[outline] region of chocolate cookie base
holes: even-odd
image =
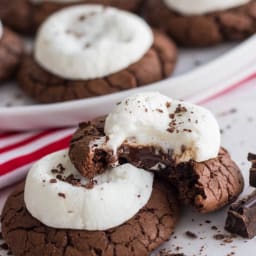
[[[14,256],[32,256],[36,255],[53,256],[99,256],[148,256],[150,252],[157,248],[170,237],[173,231],[179,215],[178,204],[170,189],[166,187],[164,183],[158,180],[154,184],[152,195],[146,206],[130,220],[122,225],[107,231],[92,231],[70,230],[56,229],[48,227],[44,225],[30,215],[25,206],[24,201],[24,185],[20,185],[18,189],[9,197],[6,203],[1,217],[3,238],[10,248]]]
[[[0,38],[0,81],[7,80],[5,79],[10,79],[17,69],[21,59],[24,49],[22,40],[14,33],[8,29],[4,27],[2,38]]]
[[[182,15],[167,8],[163,1],[148,0],[146,3],[144,12],[146,20],[153,26],[162,29],[166,32],[179,44],[185,46],[199,47],[215,45],[225,41],[232,41],[243,40],[256,32],[256,1],[252,0],[248,4],[235,8],[224,11],[214,12],[204,15],[188,16]]]
[[[140,8],[143,0],[90,0],[78,1],[77,3],[67,4],[63,4],[51,2],[46,2],[38,4],[34,4],[28,0],[0,0],[0,17],[6,25],[10,27],[19,32],[30,34],[35,32],[42,22],[49,16],[53,13],[66,7],[74,5],[85,4],[102,4],[107,6],[111,6],[133,12],[137,12]]]
[[[166,153],[159,149],[152,147],[134,145],[124,142],[119,148],[115,157],[112,151],[104,148],[104,144],[97,143],[97,141],[104,140],[104,117],[96,119],[91,122],[80,124],[79,128],[73,136],[71,141],[69,155],[71,160],[77,169],[85,176],[91,178],[117,163],[130,163],[138,167],[154,172],[158,175],[168,180],[171,184],[177,188],[181,201],[194,207],[200,212],[212,212],[234,201],[242,191],[244,186],[243,177],[238,167],[232,160],[229,154],[225,149],[221,148],[218,157],[207,161],[198,163],[193,161],[186,163],[176,164],[173,160],[171,151]]]
[[[43,103],[52,103],[78,99],[104,95],[146,85],[163,79],[169,76],[173,71],[176,63],[177,51],[174,43],[163,34],[155,30],[154,35],[154,41],[153,45],[147,53],[138,62],[131,65],[125,69],[113,74],[100,79],[86,80],[72,80],[64,79],[52,74],[39,66],[31,56],[26,56],[22,61],[18,76],[19,85],[23,91],[36,100]]]

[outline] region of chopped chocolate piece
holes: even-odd
[[[249,177],[250,186],[256,187],[256,154],[249,153],[248,156],[248,162],[249,160],[252,164],[252,167],[250,169],[250,179]]]
[[[64,198],[66,198],[66,195],[63,193],[58,193],[58,196]]]
[[[5,243],[4,243],[0,245],[0,248],[4,250],[9,250],[9,248],[7,244]]]
[[[57,180],[55,179],[50,179],[49,182],[52,183],[57,183]]]
[[[225,237],[225,235],[221,234],[217,234],[212,237],[216,240],[223,240]]]
[[[196,239],[198,236],[194,233],[190,231],[186,231],[186,233],[185,233],[187,237],[191,238],[192,239]]]
[[[232,204],[229,209],[228,214],[226,221],[225,228],[230,232],[241,236],[245,238],[249,238],[250,239],[256,236],[256,189],[254,192],[240,200]]]

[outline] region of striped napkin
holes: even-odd
[[[69,128],[55,129],[44,131],[25,132],[21,133],[15,132],[0,133],[0,189],[16,182],[24,178],[28,170],[33,163],[44,156],[48,154],[68,147],[70,139],[76,127]],[[256,71],[241,80],[234,82],[223,90],[217,93],[213,89],[212,93],[206,90],[204,97],[196,95],[188,100],[198,104],[205,104],[212,100],[216,99],[236,89],[246,85],[250,82],[255,80],[256,84]]]

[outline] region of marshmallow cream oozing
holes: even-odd
[[[180,13],[184,15],[200,15],[216,11],[220,11],[240,6],[245,4],[251,1],[252,0],[163,0],[167,7]]]
[[[2,38],[3,34],[3,26],[1,20],[0,21],[0,40]]]
[[[193,160],[199,162],[205,161],[209,159],[217,157],[220,147],[220,130],[217,121],[211,112],[202,107],[185,102],[177,101],[155,92],[146,92],[137,94],[127,98],[120,102],[108,116],[105,123],[105,133],[108,139],[106,143],[107,148],[111,149],[115,153],[121,144],[126,140],[134,144],[155,146],[161,149],[165,152],[172,152],[173,159],[178,163]]]
[[[35,59],[37,63],[50,72],[63,78],[70,79],[79,79],[84,80],[100,78],[115,73],[124,69],[130,65],[138,61],[143,57],[153,44],[153,34],[151,29],[142,18],[130,13],[109,7],[104,7],[100,5],[81,5],[64,9],[52,15],[44,22],[39,31],[36,40],[34,54]]]
[[[26,206],[31,215],[49,227],[70,229],[93,230],[106,230],[120,225],[133,217],[139,210],[145,206],[151,196],[153,183],[153,174],[146,171],[127,164],[108,170],[104,173],[94,178],[93,187],[89,188],[90,183],[86,178],[82,177],[72,164],[68,156],[68,150],[62,150],[47,156],[38,161],[31,169],[26,180],[24,196]],[[67,180],[79,181],[80,186],[73,185]]]

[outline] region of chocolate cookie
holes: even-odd
[[[4,27],[2,38],[0,38],[0,81],[2,81],[8,79],[13,75],[17,68],[20,62],[22,54],[24,49],[22,40],[14,33],[8,29]]]
[[[156,174],[169,180],[171,184],[178,189],[181,200],[186,203],[191,205],[201,212],[210,212],[218,209],[234,201],[242,191],[244,184],[242,175],[238,167],[231,159],[229,154],[225,149],[221,148],[218,157],[207,161],[198,163],[193,161],[186,163],[176,165],[172,158],[171,152],[165,154],[161,149],[157,149],[151,146],[139,146],[135,144],[131,144],[124,142],[119,148],[117,154],[117,159],[113,156],[113,152],[109,151],[99,144],[97,144],[97,140],[104,137],[104,116],[91,122],[80,124],[79,128],[73,136],[70,147],[69,155],[71,160],[78,170],[85,176],[91,178],[97,174],[102,173],[108,167],[112,166],[117,161],[120,163],[130,163],[140,168],[155,172]]]
[[[145,16],[147,20],[151,25],[162,29],[165,31],[180,45],[197,47],[215,45],[224,41],[235,41],[245,39],[256,32],[256,1],[254,0],[243,6],[223,11],[215,12],[203,15],[191,16],[186,16],[178,13],[167,8],[163,0],[158,1],[152,0],[147,0],[145,8]]]
[[[118,227],[105,231],[90,231],[68,230],[56,229],[48,227],[44,225],[30,215],[25,206],[24,201],[24,185],[20,185],[16,191],[9,197],[6,203],[1,217],[3,238],[9,246],[14,256],[28,255],[63,256],[94,256],[98,255],[107,256],[147,256],[152,251],[158,247],[170,237],[172,233],[178,217],[178,204],[170,189],[166,187],[162,181],[158,180],[154,184],[152,195],[146,206],[129,221]]]
[[[123,1],[115,0],[82,0],[75,3],[64,4],[44,1],[43,3],[34,4],[29,0],[11,0],[13,1],[5,0],[0,0],[0,19],[2,19],[4,23],[15,30],[25,33],[34,33],[41,23],[50,15],[56,11],[61,9],[72,5],[83,4],[103,4],[107,6],[113,6],[122,9],[130,11],[135,12],[139,10],[143,0],[121,0]]]
[[[155,30],[154,35],[154,44],[141,60],[131,65],[127,68],[119,72],[105,77],[101,79],[85,80],[70,80],[59,77],[50,73],[38,65],[32,56],[25,56],[21,64],[18,76],[19,85],[28,95],[37,100],[44,103],[59,102],[97,96],[103,95],[142,86],[161,80],[169,76],[173,72],[177,56],[177,52],[174,43],[163,34]]]

